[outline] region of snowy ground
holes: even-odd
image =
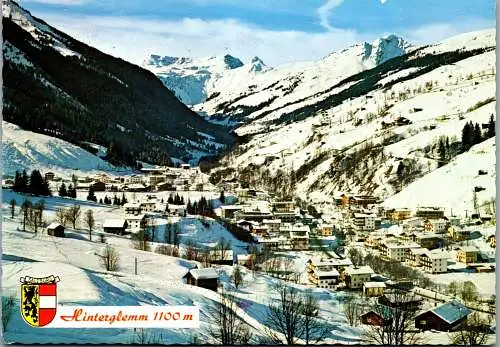
[[[3,195],[3,276],[2,281],[5,294],[19,296],[19,278],[26,275],[33,276],[58,275],[61,279],[58,288],[58,302],[65,304],[104,305],[196,305],[200,307],[202,324],[199,331],[167,330],[162,332],[166,343],[187,343],[195,333],[201,341],[210,341],[206,335],[210,315],[209,308],[218,298],[217,293],[183,284],[182,277],[194,263],[182,259],[131,249],[129,239],[119,236],[107,235],[107,242],[115,247],[120,255],[120,270],[114,274],[101,270],[96,253],[100,253],[104,246],[95,237],[90,242],[85,231],[68,229],[66,238],[56,238],[43,234],[35,235],[30,232],[16,231],[20,226],[19,215],[11,220],[8,202],[13,197],[20,202],[23,198],[15,193],[6,190]],[[130,343],[135,338],[132,329],[107,329],[87,331],[67,329],[39,329],[35,331],[24,323],[19,315],[14,314],[8,325],[5,336],[6,342],[31,343],[37,342],[66,343]],[[273,297],[271,288],[277,280],[264,275],[245,273],[245,284],[237,291],[230,283],[231,266],[220,267],[221,280],[237,297],[242,310],[237,311],[241,318],[250,325],[256,337],[262,335],[267,302]],[[330,343],[358,343],[359,331],[348,326],[346,319],[339,307],[343,295],[325,290],[314,289],[314,293],[320,303],[320,315],[331,328]],[[194,217],[180,220],[183,237],[194,237],[198,242],[211,243],[227,232],[216,225],[205,230]],[[84,209],[93,208],[98,221],[118,215],[122,212],[115,208],[81,201]],[[46,198],[46,218],[50,221],[56,207],[74,203],[61,198]],[[138,258],[138,276],[134,275],[134,259]],[[301,292],[309,287],[296,285]]]
[[[102,172],[121,174],[131,173],[131,170],[126,168],[117,168],[95,155],[81,148],[63,140],[45,135],[24,130],[14,124],[2,121],[2,137],[3,175],[14,175],[17,170],[25,169],[29,171],[37,168],[43,172],[52,171],[69,177],[77,170],[81,173],[91,174]]]

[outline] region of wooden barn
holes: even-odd
[[[472,311],[458,301],[455,300],[439,306],[431,310],[426,311],[416,316],[415,321],[415,326],[417,329],[424,330],[452,331],[461,326],[466,321],[467,317]]]
[[[65,233],[64,231],[65,229],[61,224],[57,223],[51,223],[47,228],[47,234],[52,236],[61,237],[65,237]]]
[[[126,220],[122,219],[109,219],[104,222],[103,227],[104,232],[117,234],[121,235],[125,233],[125,230],[128,226]]]
[[[211,268],[204,268],[202,269],[192,269],[183,277],[186,279],[186,283],[192,285],[212,290],[217,292],[218,284],[218,278],[219,276],[215,269]]]
[[[377,309],[368,311],[360,316],[362,324],[369,325],[378,326],[380,327],[385,326],[391,323],[393,315],[391,310],[388,308],[380,305]]]

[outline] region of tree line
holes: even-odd
[[[485,134],[482,130],[481,127],[478,123],[472,123],[472,121],[467,122],[464,126],[462,130],[462,146],[465,151],[469,149],[473,146],[480,143],[485,140],[490,138],[495,137],[495,121],[493,115],[491,115],[488,124]]]
[[[23,193],[32,194],[36,196],[52,196],[51,191],[49,187],[48,181],[41,175],[40,171],[35,169],[31,173],[28,177],[25,169],[23,172],[16,171],[15,176],[14,182],[12,190],[16,192]]]

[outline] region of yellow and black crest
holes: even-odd
[[[50,276],[43,278],[35,278],[27,277],[21,278],[21,314],[23,318],[30,326],[37,327],[41,327],[50,323],[55,318],[57,307],[57,283],[59,279],[58,277]]]

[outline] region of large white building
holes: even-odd
[[[375,221],[377,217],[375,214],[358,213],[354,213],[352,222],[354,230],[357,231],[364,231],[369,232],[375,230]]]
[[[448,256],[447,252],[428,252],[420,255],[420,264],[423,270],[429,273],[443,273],[447,272],[447,268]]]

